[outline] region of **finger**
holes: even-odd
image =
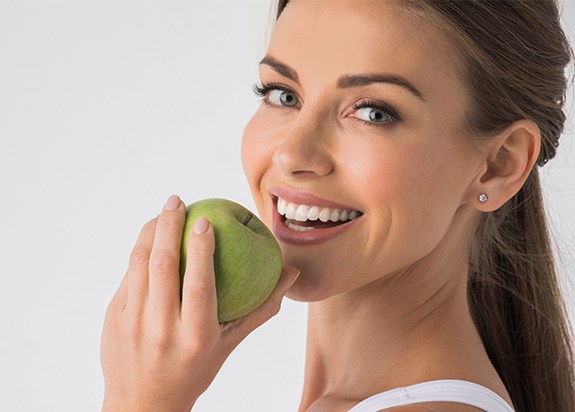
[[[180,286],[179,273],[179,265],[181,240],[185,219],[185,206],[178,196],[173,195],[169,198],[157,222],[153,244],[150,256],[149,291],[149,306],[151,313],[162,318],[179,313],[180,300],[179,295]]]
[[[217,319],[217,302],[214,263],[215,237],[213,228],[205,217],[199,217],[195,222],[188,241],[187,250],[187,260],[182,289],[182,304],[181,313],[182,323],[191,331],[195,333],[211,330],[210,327],[220,328]]]
[[[148,291],[149,258],[152,247],[157,219],[156,217],[145,224],[141,230],[131,254],[127,273],[128,285],[128,295],[126,307],[129,310],[141,310],[143,303],[147,297]]]
[[[228,340],[228,349],[231,351],[254,330],[270,319],[278,313],[281,307],[281,303],[285,294],[297,279],[300,273],[298,269],[294,267],[285,267],[282,271],[280,279],[268,299],[259,307],[244,317],[232,322],[229,326],[229,331],[226,324],[222,332],[223,332]]]

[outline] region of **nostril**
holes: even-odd
[[[333,169],[333,161],[330,152],[331,148],[319,142],[313,142],[300,136],[291,136],[283,141],[277,148],[273,156],[273,162],[285,176],[301,178],[307,178],[317,176],[324,176],[330,173]]]
[[[310,178],[316,176],[323,176],[327,175],[333,171],[333,166],[331,161],[327,158],[323,158],[319,156],[315,156],[311,158],[296,157],[290,156],[278,156],[274,161],[274,163],[282,173],[283,175],[292,177],[303,178]]]
[[[296,170],[291,173],[292,176],[300,178],[311,177],[319,175],[319,174],[312,171],[301,170]]]

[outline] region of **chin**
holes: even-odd
[[[345,289],[346,270],[344,262],[338,261],[335,259],[324,259],[328,254],[321,250],[317,250],[316,247],[308,247],[296,250],[281,244],[283,256],[283,264],[294,267],[300,270],[300,274],[295,283],[291,286],[286,295],[289,299],[302,302],[315,302],[323,300],[340,293]]]
[[[322,294],[308,288],[302,287],[296,284],[300,281],[299,277],[296,282],[288,291],[285,296],[291,300],[299,302],[309,303],[316,302],[323,300],[326,297],[322,297]]]
[[[287,263],[298,268],[301,273],[296,281],[287,292],[285,296],[290,299],[295,301],[308,303],[321,301],[339,293],[340,292],[335,290],[334,283],[332,278],[310,268],[292,263]]]

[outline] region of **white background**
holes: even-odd
[[[178,192],[187,203],[206,197],[227,197],[254,208],[240,163],[240,141],[243,127],[259,103],[250,90],[257,79],[257,63],[264,53],[270,12],[270,0],[138,1],[10,1],[0,0],[0,276],[0,411],[98,411],[104,386],[99,363],[99,341],[105,309],[125,270],[130,249],[142,224],[158,213],[169,195]],[[229,359],[213,384],[197,403],[196,411],[296,411],[302,386],[305,324],[305,305],[286,300],[281,314],[248,337]],[[545,195],[560,258],[560,269],[565,285],[575,270],[575,149],[573,143],[573,99],[569,100],[569,122],[556,159],[544,168]],[[575,25],[575,1],[565,5],[566,29],[572,37]],[[570,311],[575,313],[575,293],[569,292]]]

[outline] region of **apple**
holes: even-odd
[[[189,235],[197,218],[201,216],[206,217],[214,228],[215,240],[214,267],[215,271],[219,322],[224,323],[241,317],[252,311],[262,304],[271,293],[279,279],[282,268],[282,256],[280,246],[271,232],[256,215],[241,205],[226,199],[204,199],[187,206],[186,219],[181,245],[180,262],[180,280],[183,281],[187,256],[187,246]]]

